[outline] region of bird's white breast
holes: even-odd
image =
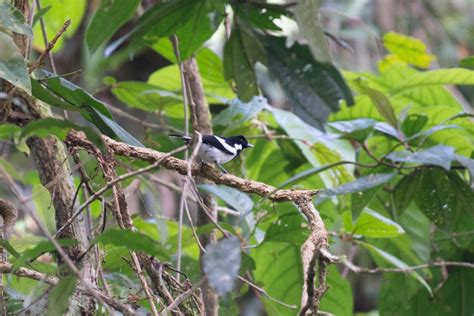
[[[207,144],[201,144],[201,147],[199,148],[199,152],[198,152],[200,159],[206,163],[213,163],[222,164],[227,162],[231,160],[235,157],[235,155],[227,154],[214,147]]]

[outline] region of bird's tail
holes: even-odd
[[[191,141],[192,138],[189,136],[182,135],[176,134],[170,134],[169,136],[173,138],[177,138],[185,141],[186,145],[187,144]]]

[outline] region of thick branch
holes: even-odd
[[[302,196],[314,196],[321,190],[296,190],[292,189],[284,190],[278,190],[274,187],[261,182],[247,180],[231,174],[224,174],[211,166],[205,165],[192,164],[191,169],[192,176],[200,176],[212,181],[217,184],[221,184],[239,189],[241,191],[248,193],[253,193],[269,199],[276,202],[295,201]],[[157,161],[161,161],[161,166],[167,169],[175,171],[183,175],[187,175],[188,162],[148,148],[132,146],[121,142],[116,141],[104,135],[103,140],[115,155],[124,156],[146,161],[153,163]],[[83,133],[79,132],[71,132],[68,136],[67,141],[72,145],[89,148],[92,146]]]

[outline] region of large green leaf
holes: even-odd
[[[343,316],[353,316],[353,295],[350,282],[342,277],[336,267],[333,265],[328,268],[327,280],[326,280],[329,290],[325,294],[322,299],[320,305],[320,310],[326,312],[330,313],[334,315]]]
[[[300,0],[297,4],[294,10],[294,14],[299,28],[300,33],[306,40],[311,51],[311,52],[316,60],[321,63],[331,63],[331,57],[324,32],[320,24],[318,14],[321,3],[321,0]]]
[[[474,70],[472,70],[461,68],[451,68],[449,69],[443,69],[420,72],[408,77],[405,81],[395,86],[391,90],[391,94],[396,94],[401,93],[407,90],[415,89],[420,87],[432,85],[441,85],[445,84],[462,85],[474,85]]]
[[[212,7],[207,2],[207,0],[200,0],[196,1],[189,1],[192,3],[196,3],[192,9],[192,14],[185,24],[180,27],[176,32],[179,42],[180,59],[184,60],[190,57],[197,49],[201,47],[204,42],[209,39],[216,29],[216,24],[213,20],[215,14],[220,14],[215,12],[211,12]]]
[[[31,36],[32,34],[31,28],[25,22],[24,15],[23,17],[22,13],[13,6],[5,2],[0,2],[0,31],[7,30],[20,34]]]
[[[367,94],[375,107],[385,120],[388,123],[394,128],[398,128],[398,123],[394,108],[390,101],[390,99],[381,92],[375,89],[370,88],[360,83],[358,86],[359,90],[360,88],[364,94]]]
[[[279,19],[283,15],[289,15],[289,13],[284,5],[264,3],[251,3],[239,2],[234,4],[233,8],[237,11],[239,18],[245,19],[258,28],[268,30],[279,31],[282,29],[273,21]]]
[[[303,274],[301,266],[300,250],[298,246],[289,243],[269,242],[265,242],[258,247],[251,250],[251,256],[257,263],[256,268],[253,273],[255,280],[267,291],[269,295],[287,304],[295,305],[295,309],[292,309],[262,297],[266,312],[270,315],[295,315],[300,302],[303,280]]]
[[[307,223],[303,218],[300,212],[290,212],[281,216],[268,227],[265,234],[265,242],[274,242],[291,243],[297,245],[301,245],[308,238],[308,234]]]
[[[171,65],[161,68],[150,75],[147,82],[152,85],[159,87],[161,89],[181,95],[181,85],[179,69],[179,65]],[[212,80],[204,79],[202,81],[205,93],[209,102],[224,103],[231,99],[233,99],[235,96],[228,83],[224,80],[220,81],[219,77],[213,76]]]
[[[127,247],[129,250],[136,251],[141,251],[153,256],[156,256],[166,260],[170,258],[167,253],[163,247],[148,236],[141,233],[128,230],[110,229],[95,238],[91,243],[100,243],[110,245]]]
[[[113,86],[112,93],[121,101],[131,107],[140,109],[146,111],[152,112],[160,110],[165,110],[166,105],[175,104],[182,104],[182,98],[174,93],[162,90],[158,87],[153,85],[138,81],[125,81],[116,84]]]
[[[440,226],[443,226],[447,224],[452,224],[453,219],[456,209],[456,197],[449,185],[449,181],[445,171],[435,168],[431,170],[423,170],[421,177],[422,179],[415,197],[415,201],[421,211],[431,220],[436,224]]]
[[[22,131],[21,136],[25,138],[29,137],[33,135],[44,138],[50,135],[56,135],[59,139],[64,140],[68,134],[71,129],[84,132],[89,140],[93,142],[98,147],[103,149],[104,145],[100,135],[90,127],[85,127],[79,126],[69,121],[52,118],[46,118],[42,119],[39,119],[32,121],[25,126]]]
[[[271,36],[267,36],[263,38],[267,53],[268,62],[267,64],[270,74],[279,81],[288,99],[296,114],[311,125],[319,129],[324,129],[324,125],[330,113],[339,110],[339,102],[345,99],[347,104],[352,105],[354,102],[351,92],[340,73],[333,65],[329,64],[320,63],[314,60],[307,46],[302,46],[296,43],[290,48],[286,47],[285,39]]]
[[[259,94],[254,68],[256,62],[264,62],[265,58],[264,50],[261,43],[256,36],[248,26],[237,21],[232,31],[231,35],[224,48],[224,71],[226,80],[233,80],[236,85],[238,97],[245,102],[249,102],[252,97]]]
[[[354,152],[352,146],[342,141],[325,138],[324,134],[309,125],[293,113],[274,108],[268,108],[281,128],[291,137],[309,163],[317,168],[338,162],[341,160],[354,160]],[[331,187],[351,181],[354,178],[346,167],[341,165],[321,173],[319,175],[327,187]],[[281,184],[284,180],[277,183]]]
[[[46,311],[46,315],[49,316],[63,315],[67,310],[69,306],[69,299],[73,292],[75,287],[76,281],[76,276],[63,276],[51,292],[48,297],[48,310]]]
[[[380,174],[371,174],[367,176],[361,177],[356,180],[342,185],[334,188],[327,189],[320,193],[317,198],[317,201],[322,201],[332,196],[353,193],[367,190],[381,185],[391,180],[397,173],[382,173]]]
[[[434,165],[439,166],[447,170],[451,169],[451,164],[454,159],[454,148],[447,146],[442,145],[438,145],[433,147],[413,153],[413,152],[407,150],[390,153],[386,158],[398,162],[405,162],[421,164],[430,165]]]
[[[31,85],[29,75],[26,64],[20,51],[13,40],[14,39],[5,33],[0,32],[0,43],[1,47],[0,52],[0,78],[6,80],[15,86],[16,86],[27,91],[27,92],[31,92]]]
[[[104,1],[101,6],[92,18],[85,35],[85,42],[89,50],[90,54],[92,54],[103,44],[110,39],[117,30],[124,24],[134,16],[136,9],[140,2],[140,0],[114,0],[112,1]]]
[[[472,285],[474,281],[474,270],[463,268],[449,268],[449,276],[446,281],[433,298],[427,295],[423,291],[419,291],[416,296],[409,301],[402,304],[409,308],[406,314],[419,316],[426,315],[440,316],[449,315],[459,315],[466,316],[474,314],[474,304],[472,304],[472,297],[474,297],[474,288]],[[437,282],[445,282],[442,278],[438,278]]]
[[[244,193],[236,189],[221,185],[204,184],[200,184],[198,187],[199,189],[213,194],[221,199],[234,209],[243,215],[251,211],[253,207],[253,201]]]
[[[243,102],[238,99],[234,99],[227,109],[224,110],[214,117],[212,121],[214,125],[218,125],[225,126],[228,128],[239,126],[245,122],[248,121],[256,116],[268,105],[268,101],[265,98],[258,96],[252,98],[250,102],[246,103]]]
[[[131,145],[143,147],[141,143],[114,121],[112,115],[104,103],[103,103],[78,86],[63,78],[55,76],[44,71],[42,72],[48,76],[38,80],[38,85],[34,90],[34,96],[39,98],[45,102],[52,101],[52,105],[56,105],[63,108],[79,111],[83,117],[95,125],[100,131],[108,136],[125,142]]]
[[[398,236],[405,233],[403,229],[400,225],[388,218],[383,216],[375,211],[369,209],[365,209],[360,215],[355,223],[353,229],[352,234],[357,234],[362,235],[367,237],[382,238],[389,238]]]
[[[424,68],[428,68],[432,61],[436,58],[432,55],[427,53],[427,48],[425,44],[421,41],[412,37],[407,36],[394,32],[388,32],[383,37],[383,43],[387,50],[396,55],[402,60],[407,63],[419,67]]]
[[[28,249],[23,251],[18,259],[14,263],[14,267],[15,269],[24,265],[29,261],[35,259],[39,256],[47,252],[52,252],[56,250],[56,248],[54,244],[48,240],[44,240],[36,243],[34,247]],[[77,241],[68,239],[58,239],[57,242],[62,247],[68,246],[72,246],[77,245]]]
[[[376,121],[372,119],[361,118],[361,119],[352,120],[348,121],[338,121],[327,123],[327,125],[334,129],[345,139],[353,140],[361,143],[365,141],[373,132],[375,127]]]
[[[357,242],[366,248],[373,255],[384,261],[388,264],[393,267],[404,269],[410,267],[406,263],[389,253],[385,252],[385,251],[365,242]],[[424,286],[432,296],[432,291],[430,287],[424,279],[415,271],[408,272],[408,274]]]
[[[403,213],[413,200],[417,193],[422,177],[422,171],[415,171],[405,176],[398,182],[393,191],[393,198],[395,209],[398,214],[403,214]]]

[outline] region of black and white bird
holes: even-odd
[[[225,171],[222,167],[221,164],[228,162],[240,155],[243,149],[253,147],[253,145],[249,143],[245,137],[241,135],[228,137],[221,137],[214,135],[202,135],[202,143],[199,149],[198,154],[199,158],[205,163],[211,164],[215,163]],[[179,135],[170,135],[170,136],[179,138],[188,143],[191,141],[191,137]]]

